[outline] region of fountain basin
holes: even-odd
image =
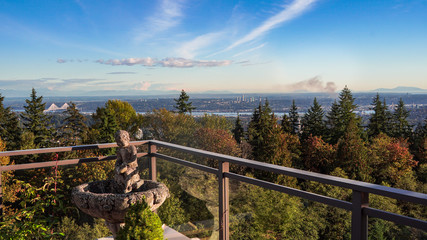
[[[155,210],[169,197],[169,190],[164,184],[148,180],[144,180],[144,184],[134,191],[127,193],[114,193],[114,180],[104,180],[86,183],[75,187],[72,192],[72,200],[77,207],[82,211],[94,217],[105,219],[107,223],[116,224],[123,223],[126,212],[130,205],[142,201],[144,197],[153,212]]]

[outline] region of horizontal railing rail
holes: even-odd
[[[291,168],[231,156],[155,140],[147,141],[132,141],[132,145],[141,145],[148,144],[148,153],[138,153],[138,157],[148,156],[149,165],[149,178],[155,181],[157,173],[156,158],[160,158],[167,161],[218,175],[219,199],[219,213],[220,239],[229,239],[229,179],[247,183],[265,188],[351,211],[352,215],[352,239],[368,239],[368,216],[385,220],[421,229],[427,231],[427,221],[397,214],[369,207],[369,193],[427,206],[427,195],[422,193],[409,191],[348,179]],[[345,201],[293,188],[230,172],[229,163],[261,170],[293,177],[349,189],[353,190],[352,202]],[[0,172],[5,171],[20,170],[47,167],[73,165],[83,163],[104,161],[116,159],[116,156],[100,156],[96,157],[42,162],[23,164],[0,166]],[[33,154],[66,152],[82,150],[111,148],[117,147],[117,143],[98,144],[63,147],[0,152],[0,157],[27,155]],[[159,147],[170,149],[189,154],[213,159],[218,161],[218,168],[214,168],[200,164],[159,153],[158,152]],[[2,194],[0,177],[0,199]]]
[[[317,182],[336,186],[355,190],[363,192],[366,192],[415,203],[427,205],[427,195],[422,193],[415,192],[374,184],[348,179],[322,174],[298,169],[280,166],[272,164],[251,160],[231,156],[188,147],[186,147],[175,144],[152,140],[151,143],[161,147],[163,147],[191,154],[210,158],[252,168],[289,176]]]

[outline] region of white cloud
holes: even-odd
[[[140,28],[135,31],[136,32],[134,40],[139,42],[156,34],[157,33],[162,32],[179,24],[183,16],[182,10],[184,1],[182,0],[162,0],[159,6],[158,11],[151,16],[147,18]]]
[[[254,40],[263,35],[272,29],[277,27],[284,22],[289,21],[297,17],[305,11],[309,9],[313,3],[318,0],[296,0],[282,10],[282,11],[266,20],[259,26],[254,29],[246,35],[233,43],[224,50],[222,51],[227,51],[232,49],[240,45]]]
[[[131,66],[136,65],[151,66],[155,65],[155,60],[149,57],[145,58],[136,58],[118,59],[100,60],[102,59],[95,61],[98,63],[109,65],[114,65],[112,66],[119,65],[124,65]]]
[[[225,66],[229,65],[233,62],[229,60],[219,60],[221,61],[213,60],[194,60],[182,58],[167,58],[160,60],[149,58],[129,58],[127,59],[115,59],[103,60],[101,59],[96,61],[97,63],[116,66],[123,65],[131,66],[135,65],[139,65],[153,67],[153,66],[168,67],[184,68],[199,67],[210,67]]]
[[[144,81],[142,82],[141,82],[135,85],[134,90],[136,90],[147,91],[148,89],[151,85],[151,83],[149,82]]]

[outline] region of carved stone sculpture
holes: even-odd
[[[137,152],[135,146],[130,145],[129,134],[125,131],[121,130],[116,133],[115,138],[119,147],[117,151],[117,158],[114,171],[114,179],[85,183],[74,188],[72,192],[72,200],[77,207],[82,211],[92,216],[105,219],[107,225],[114,237],[124,224],[124,217],[130,205],[145,200],[153,211],[161,205],[169,195],[169,190],[164,184],[148,180],[141,180],[138,171]]]
[[[116,188],[119,193],[127,193],[139,188],[145,181],[141,180],[138,172],[137,153],[136,147],[130,144],[130,138],[128,132],[122,130],[118,130],[115,135],[115,139],[119,147],[117,151],[117,158],[115,166],[115,172],[114,179],[116,184]]]

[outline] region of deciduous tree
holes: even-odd
[[[120,129],[128,131],[131,135],[137,130],[142,123],[142,115],[136,113],[135,109],[132,106],[129,102],[120,100],[108,100],[106,104],[105,103],[105,108],[113,115],[115,116],[117,123],[117,124]]]
[[[172,112],[168,111],[165,109],[161,109],[159,110],[155,110],[151,113],[145,115],[145,119],[144,124],[145,128],[152,134],[154,139],[156,139],[164,141],[183,145],[188,146],[194,146],[194,133],[199,127],[199,125],[192,116],[184,114],[179,114]]]
[[[304,146],[302,149],[302,159],[305,169],[308,170],[325,174],[329,174],[333,170],[334,170],[336,150],[333,146],[325,142],[324,142],[322,138],[318,136],[314,136],[310,135],[304,142]]]
[[[380,134],[372,140],[372,144],[370,146],[371,151],[369,164],[371,165],[372,173],[372,177],[374,177],[377,184],[381,184],[382,182],[386,182],[392,185],[396,184],[403,176],[411,172],[412,168],[417,165],[417,161],[413,160],[413,157],[409,151],[408,145],[405,139],[398,139],[390,137],[384,134]]]

